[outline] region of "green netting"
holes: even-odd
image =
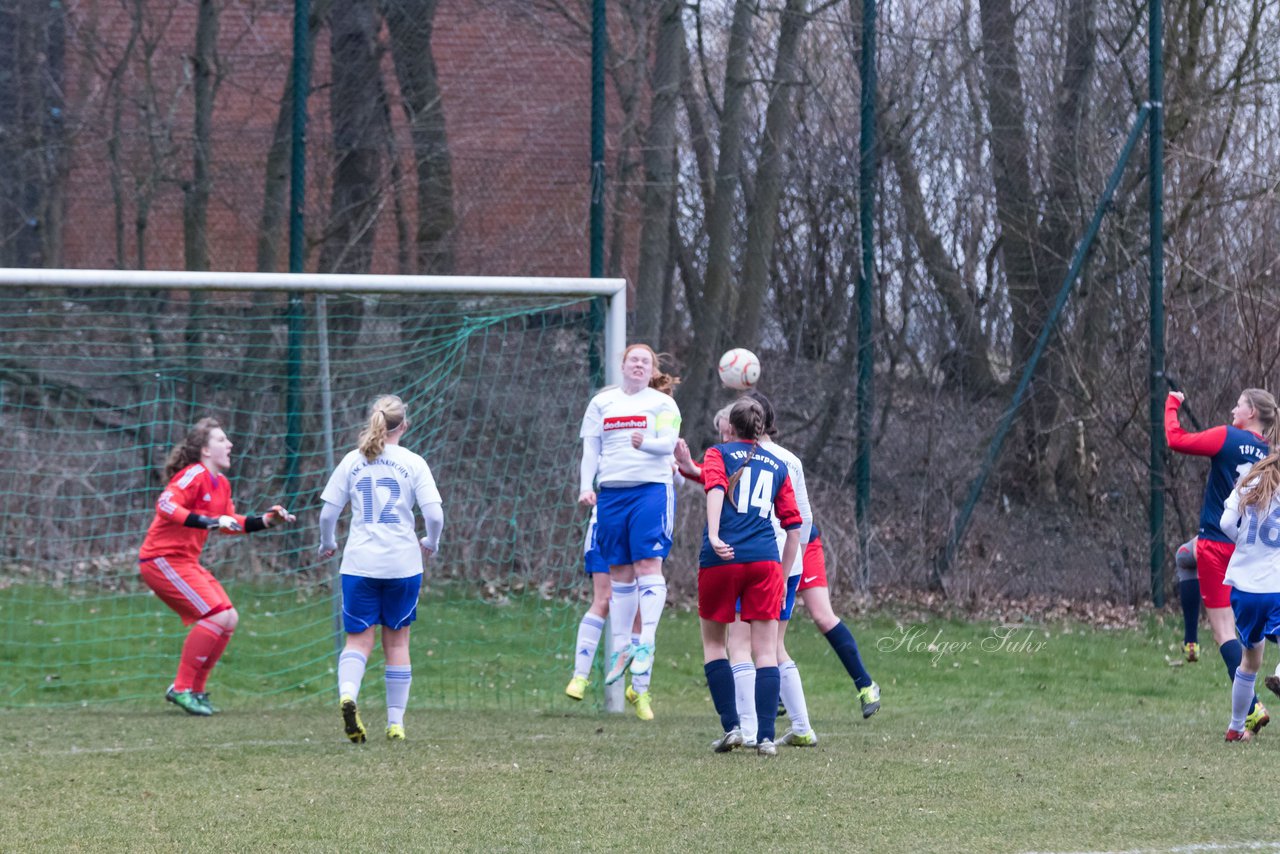
[[[209,413],[221,419],[235,445],[230,475],[238,510],[254,513],[285,497],[300,519],[292,528],[233,538],[211,537],[202,561],[226,585],[241,615],[240,628],[209,686],[220,703],[286,704],[331,697],[335,661],[334,562],[315,557],[319,496],[335,457],[352,448],[371,399],[382,392],[404,397],[414,423],[403,443],[429,460],[444,499],[446,524],[440,556],[433,562],[413,636],[415,705],[539,708],[551,702],[570,673],[574,629],[580,616],[582,512],[576,507],[577,429],[590,390],[588,309],[582,298],[456,297],[369,294],[325,296],[329,334],[320,340],[315,293],[302,299],[301,394],[289,395],[289,296],[275,293],[5,289],[0,299],[0,707],[157,699],[171,680],[185,632],[179,620],[138,578],[137,553],[159,497],[164,456],[191,422]],[[325,442],[320,348],[328,343],[334,448]],[[373,660],[365,683],[371,699],[380,696],[381,667]],[[297,419],[286,410],[290,399],[301,401]],[[289,423],[302,425],[291,441]]]

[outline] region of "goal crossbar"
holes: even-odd
[[[604,333],[606,382],[620,382],[620,365],[626,337],[626,280],[613,278],[437,276],[349,274],[128,270],[0,268],[0,286],[102,289],[153,289],[171,287],[192,290],[257,291],[305,291],[317,293],[446,293],[466,295],[501,296],[524,295],[603,297],[607,302]]]

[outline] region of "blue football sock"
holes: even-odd
[[[824,635],[853,679],[857,688],[861,689],[870,686],[873,681],[863,665],[856,642],[850,631],[842,622],[838,622],[833,628],[828,631]]]
[[[1201,601],[1201,592],[1198,578],[1179,581],[1179,593],[1184,622],[1184,643],[1198,643],[1198,629]]]
[[[756,668],[756,691],[755,696],[757,720],[757,738],[759,742],[776,740],[775,727],[780,691],[780,672],[778,666],[772,667]]]
[[[1234,681],[1236,671],[1239,666],[1242,659],[1242,645],[1238,639],[1233,639],[1221,645],[1220,652],[1222,658],[1226,666],[1229,680]]]
[[[732,670],[728,658],[714,660],[704,664],[704,671],[715,709],[719,715],[724,732],[729,732],[739,725],[735,699],[735,688]],[[775,691],[775,713],[777,700]]]
[[[1220,653],[1226,666],[1229,678],[1234,684],[1236,673],[1242,659],[1243,646],[1238,639],[1232,639],[1220,647]],[[1252,714],[1256,705],[1257,699],[1255,695],[1250,702],[1248,713]]]

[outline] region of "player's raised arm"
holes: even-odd
[[[1203,456],[1213,456],[1223,448],[1227,438],[1226,426],[1217,426],[1204,431],[1194,433],[1184,430],[1181,426],[1178,415],[1178,411],[1185,399],[1185,395],[1181,392],[1170,391],[1166,399],[1165,410],[1165,436],[1170,449],[1185,454]]]

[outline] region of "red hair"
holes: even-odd
[[[674,389],[681,381],[679,377],[662,372],[660,365],[662,356],[654,351],[649,345],[642,343],[632,343],[625,348],[621,360],[624,365],[631,350],[639,348],[649,352],[654,367],[653,374],[649,382],[649,387],[671,396]]]

